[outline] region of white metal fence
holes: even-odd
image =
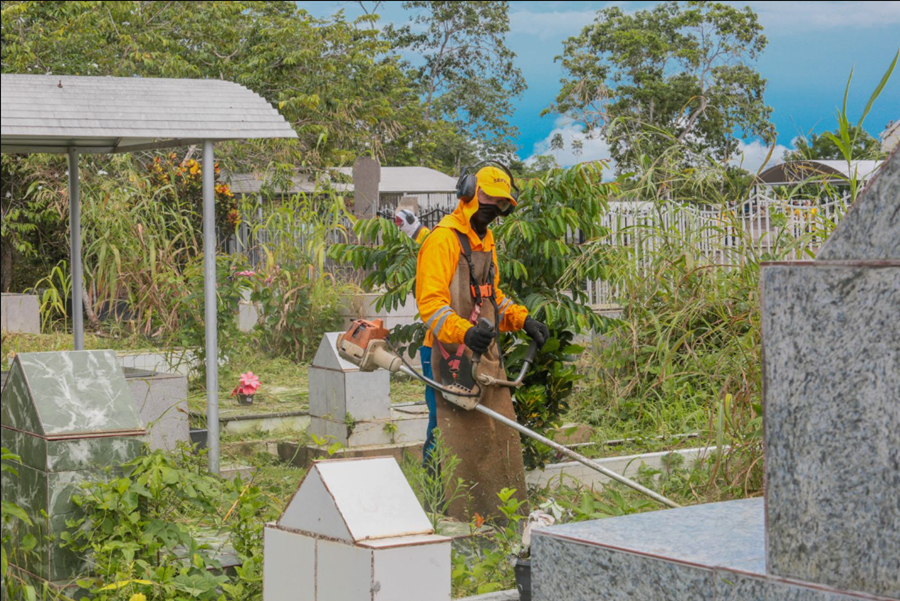
[[[608,213],[602,219],[602,225],[610,232],[604,243],[631,248],[635,270],[649,267],[654,252],[661,247],[667,235],[690,241],[700,256],[711,264],[726,265],[738,264],[752,254],[765,257],[784,245],[787,238],[795,242],[794,248],[782,259],[791,260],[805,259],[816,253],[830,230],[840,221],[849,202],[848,196],[825,201],[787,200],[776,197],[770,188],[760,186],[749,198],[740,203],[724,207],[712,207],[684,204],[672,201],[659,204],[647,202],[612,202]],[[586,283],[591,305],[599,308],[616,306],[616,289],[610,282],[597,280]]]
[[[824,201],[786,200],[775,195],[770,187],[758,187],[751,196],[742,202],[727,207],[714,207],[675,202],[611,202],[609,211],[600,219],[608,234],[603,243],[631,248],[634,268],[639,270],[648,268],[654,254],[664,243],[667,236],[688,240],[702,258],[713,264],[730,265],[739,263],[752,253],[764,257],[778,247],[783,247],[786,236],[797,243],[786,259],[802,259],[816,253],[828,230],[839,222],[849,201],[847,196]],[[264,223],[269,216],[261,202],[257,214],[246,220],[237,233],[225,242],[227,252],[247,254],[254,267],[264,260],[262,246],[293,246],[299,249],[305,248],[314,234],[306,230],[309,226],[301,222],[270,232],[263,228],[250,229],[246,222]],[[609,281],[596,280],[585,283],[591,306],[599,308],[616,306],[617,290]],[[441,217],[453,209],[442,198],[432,198],[419,208],[424,223],[433,229]],[[351,224],[346,220],[343,232],[338,229],[327,234],[327,244],[346,241]],[[391,218],[395,207],[379,205],[379,215]]]

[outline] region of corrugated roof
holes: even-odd
[[[860,181],[868,179],[884,161],[865,160],[855,161],[850,166],[846,161],[838,160],[800,160],[798,161],[789,161],[773,166],[759,174],[758,178],[759,182],[772,184],[795,183],[811,179],[827,179],[833,181],[838,181],[849,178],[854,172]]]
[[[436,170],[425,167],[412,166],[404,167],[382,167],[379,189],[380,194],[403,193],[431,193],[454,192],[456,188],[457,179]],[[343,174],[352,176],[352,167],[345,167],[337,170]]]
[[[26,152],[66,152],[69,147],[76,147],[85,152],[120,152],[200,143],[205,140],[220,141],[225,140],[298,137],[290,125],[265,99],[240,85],[222,80],[95,77],[3,74],[0,78],[3,93],[0,102],[0,133],[3,153]]]
[[[272,190],[276,195],[281,194],[292,195],[302,193],[308,194],[330,188],[340,192],[352,192],[353,188],[351,184],[330,181],[325,177],[319,177],[318,184],[308,175],[298,175],[291,178],[291,185],[286,187],[277,187]],[[260,193],[266,182],[266,176],[250,173],[232,173],[224,176],[234,194],[251,195]]]

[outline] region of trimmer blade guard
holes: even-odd
[[[466,410],[472,410],[481,402],[480,393],[478,397],[467,396],[458,396],[450,393],[457,392],[461,395],[469,395],[480,391],[472,377],[471,360],[463,354],[459,359],[458,369],[452,369],[448,361],[440,361],[441,385],[447,390],[441,391],[442,397],[449,402]]]

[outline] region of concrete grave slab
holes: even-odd
[[[352,449],[370,446],[381,446],[393,444],[402,445],[424,442],[426,436],[428,417],[427,412],[416,412],[400,411],[391,407],[389,419],[383,419],[356,421],[351,425],[343,421],[317,417],[310,417],[309,433],[326,438],[326,443],[339,442],[346,447]]]
[[[586,599],[602,599],[606,601],[836,601],[880,598],[858,592],[842,591],[818,584],[774,577],[766,573],[764,504],[761,498],[686,507],[545,528],[535,532],[532,550],[533,597],[535,601],[582,601]]]
[[[818,253],[818,260],[851,260],[856,259],[875,260],[900,259],[900,150],[895,150],[891,156],[883,163],[877,174],[870,179],[856,201],[848,210],[843,219]]]

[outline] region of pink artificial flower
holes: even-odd
[[[257,275],[255,271],[250,270],[247,270],[239,272],[235,275],[246,277],[254,277]]]
[[[239,383],[232,392],[231,396],[236,396],[237,394],[241,394],[250,396],[254,395],[261,385],[259,379],[259,377],[251,372],[244,373],[246,374],[241,374]]]

